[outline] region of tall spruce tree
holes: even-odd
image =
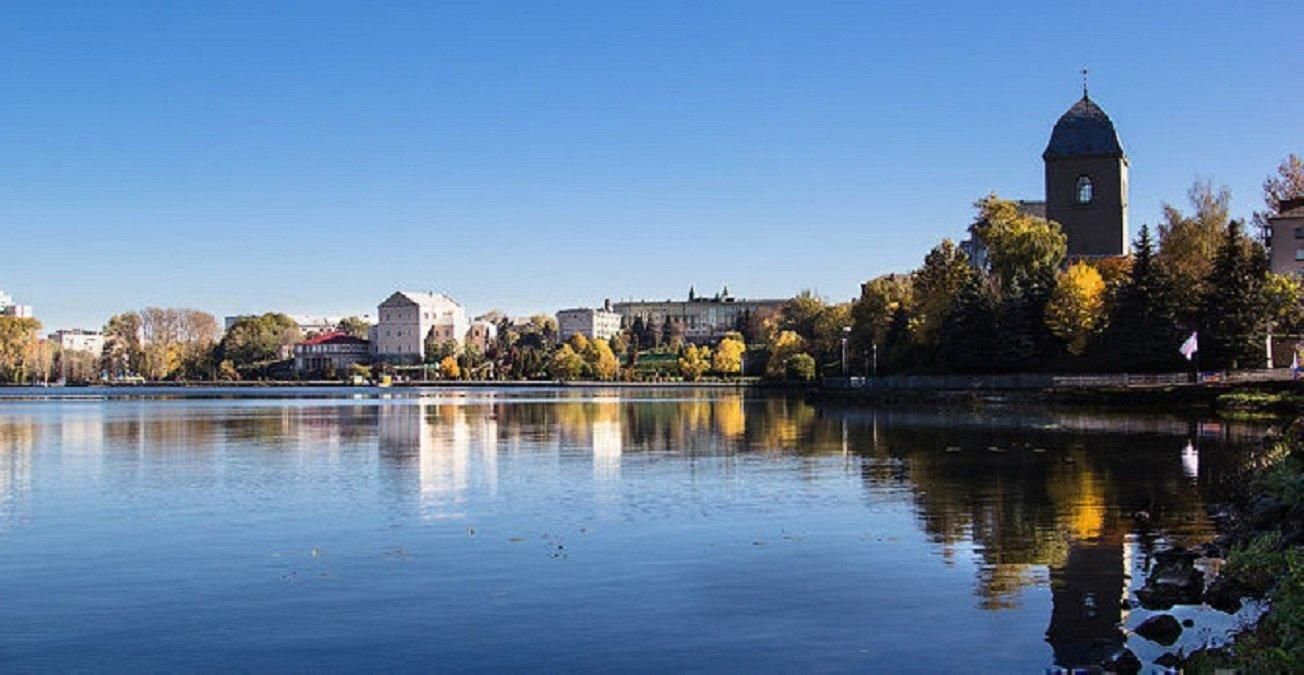
[[[1201,356],[1203,365],[1219,368],[1261,368],[1266,358],[1263,344],[1258,338],[1264,324],[1265,316],[1262,288],[1267,272],[1266,256],[1261,246],[1246,236],[1240,221],[1231,221],[1217,252],[1202,310]]]
[[[941,329],[941,338],[938,352],[939,368],[947,371],[964,372],[982,372],[991,370],[997,351],[998,338],[996,320],[998,308],[998,301],[989,282],[984,275],[975,273],[970,276],[955,297]]]
[[[999,345],[996,355],[996,364],[999,369],[1017,372],[1033,372],[1048,367],[1051,356],[1062,349],[1045,322],[1045,308],[1055,287],[1055,267],[1039,267],[1028,271],[1024,276],[1016,278],[1014,283],[1006,284],[1006,291],[1000,303],[997,318]]]
[[[1148,227],[1144,225],[1135,243],[1131,269],[1127,283],[1120,290],[1105,333],[1095,346],[1093,357],[1099,367],[1131,371],[1150,372],[1182,369],[1183,363],[1177,349],[1183,338],[1184,327],[1178,324],[1176,307],[1169,279],[1156,262],[1153,241]]]

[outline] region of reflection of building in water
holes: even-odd
[[[620,421],[616,419],[595,419],[591,425],[594,481],[599,482],[618,482],[620,477],[622,449],[622,431]]]
[[[474,485],[484,488],[490,495],[497,490],[497,424],[483,409],[457,404],[439,404],[423,400],[381,406],[379,417],[379,451],[383,460],[400,469],[412,468],[415,464],[418,493],[421,505],[434,509],[431,516],[451,516],[460,513],[459,505],[465,502],[469,488]],[[478,442],[480,446],[478,474],[471,447]]]
[[[816,423],[828,431],[802,432],[816,438],[840,430],[842,422],[849,422],[848,445],[862,456],[861,471],[870,500],[904,489],[915,504],[922,528],[938,544],[939,552],[973,550],[977,557],[979,605],[995,611],[1019,603],[1024,588],[1049,582],[1052,604],[1046,636],[1058,665],[1069,667],[1093,663],[1124,645],[1126,612],[1121,602],[1128,592],[1135,536],[1149,542],[1158,532],[1170,543],[1187,543],[1212,531],[1204,506],[1205,495],[1218,495],[1211,477],[1235,474],[1248,455],[1231,445],[1198,454],[1194,447],[1185,448],[1189,424],[1176,418],[1145,418],[1122,425],[1124,432],[1109,432],[1108,418],[1057,416],[1035,425],[1016,415],[984,418],[960,413],[941,416],[889,410],[879,413],[824,408]],[[1214,444],[1253,436],[1245,426],[1207,441]],[[1140,510],[1150,514],[1141,530],[1132,515]]]

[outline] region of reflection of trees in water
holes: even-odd
[[[976,589],[981,607],[996,609],[1015,604],[1022,589],[1049,576],[1053,607],[1047,635],[1060,665],[1082,665],[1107,655],[1123,643],[1121,601],[1126,594],[1125,538],[1139,528],[1133,513],[1147,512],[1146,530],[1137,533],[1144,544],[1160,533],[1172,543],[1209,532],[1201,488],[1246,456],[1216,439],[1206,439],[1198,485],[1193,483],[1182,460],[1190,424],[1138,419],[1121,425],[1130,432],[1121,434],[1091,415],[1063,416],[1038,428],[1020,428],[1018,419],[998,418],[986,426],[965,415],[944,425],[927,425],[925,417],[851,414],[861,436],[877,439],[862,468],[868,486],[909,486],[924,530],[945,552],[972,542],[979,564]]]
[[[7,529],[19,516],[19,512],[31,490],[33,449],[41,440],[40,433],[43,428],[35,419],[29,417],[9,418],[0,424],[0,530]]]

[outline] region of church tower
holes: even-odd
[[[1125,255],[1129,250],[1128,215],[1128,161],[1110,117],[1088,96],[1084,85],[1084,95],[1056,123],[1044,154],[1046,217],[1060,224],[1067,236],[1069,257],[1099,257]]]

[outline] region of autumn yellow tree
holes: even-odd
[[[690,345],[683,350],[678,360],[680,374],[687,380],[696,381],[711,368],[710,349],[705,346]]]
[[[1083,353],[1091,336],[1103,327],[1105,312],[1105,283],[1098,270],[1084,262],[1077,262],[1058,275],[1056,285],[1046,309],[1046,323],[1053,333],[1067,342],[1069,352],[1075,356]]]
[[[746,348],[741,335],[735,332],[730,332],[723,337],[718,344],[713,357],[712,365],[714,370],[722,375],[733,375],[741,373],[742,367],[742,361]]]
[[[769,346],[770,355],[766,367],[766,375],[771,378],[781,379],[785,376],[787,360],[795,355],[805,353],[806,343],[797,333],[788,330],[776,333]]]
[[[0,375],[8,382],[19,382],[25,377],[31,355],[37,344],[41,324],[36,319],[4,316],[0,316]]]
[[[548,369],[550,376],[558,380],[572,380],[577,378],[581,375],[584,365],[583,357],[574,350],[570,344],[564,344],[556,350],[549,361]]]
[[[461,370],[456,357],[450,355],[444,357],[439,363],[438,368],[440,375],[445,379],[458,379],[461,375]]]
[[[945,239],[926,255],[923,266],[913,274],[912,292],[913,298],[911,309],[914,316],[913,332],[919,343],[934,345],[938,333],[950,310],[954,298],[961,288],[974,273],[967,257],[951,240]],[[893,312],[902,307],[899,302]]]
[[[593,374],[597,379],[607,381],[615,379],[619,372],[619,362],[608,341],[603,339],[596,339],[591,341],[586,356]]]

